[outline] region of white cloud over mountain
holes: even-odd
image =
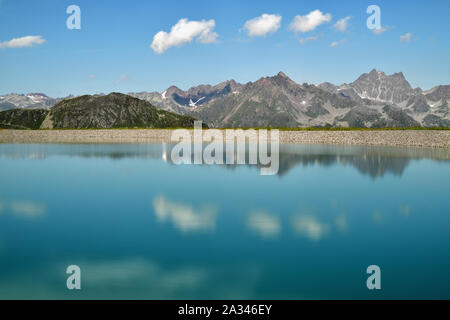
[[[115,82],[116,86],[117,85],[121,83],[130,81],[131,79],[128,75],[124,74],[121,74],[117,80]]]
[[[412,34],[408,32],[408,33],[405,34],[400,36],[400,42],[408,42],[408,44],[411,40],[412,36]]]
[[[190,21],[185,18],[181,19],[172,27],[170,32],[160,31],[154,37],[151,45],[150,46],[156,53],[161,54],[171,47],[174,46],[180,46],[184,44],[189,43],[195,40],[201,43],[212,43],[217,41],[218,34],[214,32],[215,24],[215,20]]]
[[[24,37],[18,38],[14,38],[8,41],[0,42],[0,48],[14,48],[31,47],[35,45],[40,45],[46,42],[46,40],[40,36],[26,36]]]
[[[263,14],[260,16],[249,20],[244,24],[244,28],[247,32],[249,36],[265,36],[269,34],[275,33],[280,27],[282,18],[280,15],[272,14]]]
[[[303,32],[303,33],[307,32],[312,31],[317,28],[321,24],[330,22],[332,18],[331,14],[328,13],[324,14],[319,10],[315,10],[304,16],[299,15],[295,16],[295,17],[290,25],[290,29],[299,32]]]
[[[388,29],[387,27],[383,27],[382,25],[382,27],[374,29],[372,31],[374,34],[379,35],[387,31]]]
[[[349,22],[348,22],[351,18],[352,17],[348,16],[347,17],[340,19],[334,24],[334,27],[337,31],[344,32],[346,31],[349,25]]]
[[[330,47],[336,47],[340,45],[346,41],[344,40],[341,40],[337,41],[333,41],[330,45]]]
[[[298,39],[299,43],[302,44],[312,41],[315,41],[319,39],[319,37],[317,36],[313,36],[309,37],[303,38]]]
[[[330,45],[331,47],[335,47],[339,45],[339,42],[337,41],[333,41]]]

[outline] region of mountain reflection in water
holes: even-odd
[[[449,150],[440,149],[280,144],[278,176],[261,176],[257,165],[175,165],[171,159],[172,144],[0,144],[0,299],[132,299],[392,299],[450,299],[450,277],[441,277],[450,267],[450,206],[448,199],[450,164]],[[374,263],[382,269],[382,290],[377,293],[366,288],[366,268]],[[79,293],[66,288],[66,267],[77,264],[82,270],[82,289]]]
[[[412,160],[429,159],[436,161],[450,161],[450,149],[414,148],[389,147],[371,146],[347,146],[325,145],[306,145],[280,144],[278,176],[282,177],[288,175],[291,169],[299,165],[306,166],[318,166],[327,167],[335,165],[352,166],[360,173],[374,178],[381,177],[388,173],[397,176],[401,176]],[[64,156],[94,158],[108,158],[116,160],[127,159],[159,159],[172,165],[171,151],[174,144],[160,143],[153,144],[122,144],[100,145],[93,144],[67,145],[40,144],[26,145],[0,145],[0,157],[5,157],[17,159],[43,159],[54,156]],[[234,169],[237,165],[219,165],[225,168]],[[248,163],[248,148],[247,146],[246,163]]]

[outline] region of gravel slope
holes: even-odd
[[[399,146],[429,147],[436,148],[450,148],[450,130],[404,130],[394,131],[390,130],[382,131],[280,131],[280,143],[314,144],[368,145]],[[97,130],[11,130],[5,129],[0,131],[0,143],[134,143],[157,142],[170,142],[172,130],[166,129]]]

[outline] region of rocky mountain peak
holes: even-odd
[[[396,73],[391,75],[387,75],[383,72],[373,69],[370,73],[361,75],[357,80],[350,84],[350,85],[360,97],[380,101],[394,103],[400,103],[409,99],[412,95],[416,94],[409,83],[405,78],[402,72]]]
[[[297,86],[297,84],[284,73],[280,71],[277,75],[270,77],[262,78],[256,82],[261,82],[266,84],[267,85],[272,85],[278,87],[294,86],[293,85]]]
[[[381,76],[386,76],[386,74],[382,71],[380,71],[374,68],[374,69],[371,70],[368,75],[371,76],[378,76],[383,75]],[[361,75],[363,76],[366,74]]]
[[[170,96],[175,93],[180,95],[183,94],[183,91],[177,87],[175,86],[169,86],[171,87],[167,88],[166,92],[166,96]]]
[[[397,72],[399,73],[395,73],[390,77],[400,80],[407,82],[407,81],[403,73],[404,72]]]

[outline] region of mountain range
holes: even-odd
[[[25,109],[48,109],[57,103],[66,98],[52,98],[42,93],[36,93],[20,94],[12,93],[6,95],[0,96],[0,111],[2,111],[16,108]],[[69,98],[74,96],[69,96]]]
[[[450,85],[441,85],[426,91],[419,88],[412,88],[401,72],[389,75],[375,69],[368,73],[364,73],[352,83],[337,85],[327,82],[317,85],[295,82],[282,72],[272,77],[265,77],[253,82],[241,84],[233,80],[226,81],[214,86],[204,85],[193,87],[186,91],[173,86],[162,92],[149,92],[127,93],[131,96],[163,110],[200,119],[210,127],[363,127],[371,128],[390,127],[450,127],[449,103],[450,97]],[[0,97],[0,109],[45,109],[53,120],[63,104],[68,115],[73,98],[60,99],[50,98],[43,94],[29,94],[25,95],[12,94]],[[95,118],[90,118],[89,122],[83,122],[82,127],[109,125],[113,125],[117,119],[110,116],[123,106],[113,104],[102,113],[97,113]],[[77,101],[78,111],[92,114],[95,102],[86,98]],[[141,117],[146,118],[145,113],[140,116],[138,112],[130,123],[144,126],[149,122],[137,120]],[[80,122],[72,121],[66,117],[64,127],[80,127]],[[132,100],[118,99],[117,103],[125,103]],[[103,95],[83,97],[105,97]]]
[[[191,116],[178,114],[159,109],[149,103],[149,102],[119,93],[112,93],[108,95],[86,95],[62,100],[49,109],[37,108],[32,109],[16,108],[0,112],[0,127],[6,128],[23,129],[67,129],[71,128],[82,129],[94,128],[98,129],[107,128],[173,128],[177,127],[190,128],[194,126],[195,119]]]
[[[439,86],[427,91],[412,87],[401,72],[389,75],[375,69],[370,72],[363,74],[353,82],[348,84],[336,85],[327,82],[317,85],[295,83],[283,71],[272,77],[267,77],[245,84],[240,84],[232,80],[221,83],[215,86],[203,85],[191,88],[185,91],[173,86],[161,93],[153,92],[130,93],[130,95],[146,100],[159,108],[192,116],[202,120],[211,127],[366,127],[370,128],[389,127],[439,127],[450,126],[450,117],[448,105],[450,98],[450,85]]]

